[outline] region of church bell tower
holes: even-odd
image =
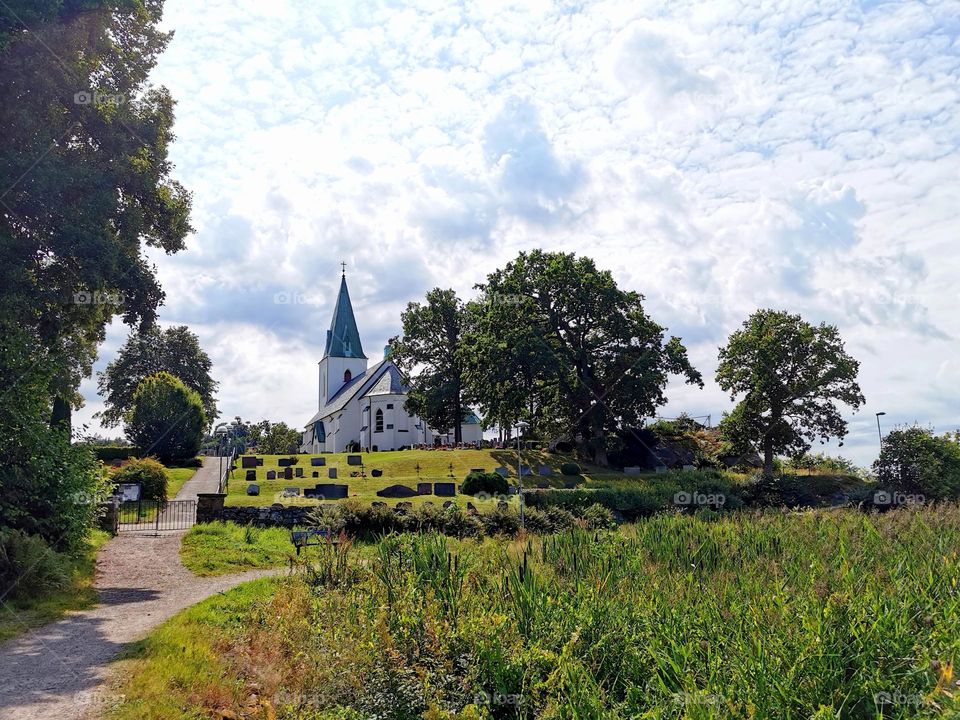
[[[363,351],[347,286],[344,267],[339,290],[330,327],[327,332],[324,354],[319,363],[319,407],[323,408],[344,385],[365,372],[368,366],[368,360]]]

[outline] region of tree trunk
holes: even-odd
[[[71,407],[69,402],[60,396],[55,396],[53,403],[50,424],[51,429],[58,429],[63,430],[70,434],[71,430]]]
[[[460,444],[462,441],[462,429],[463,415],[462,396],[460,388],[458,387],[455,398],[456,406],[456,415],[454,427],[454,436],[455,444]]]
[[[769,434],[765,436],[763,442],[764,456],[763,475],[768,478],[773,478],[773,465],[774,457],[772,437]]]

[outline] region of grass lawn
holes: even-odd
[[[283,566],[296,554],[290,540],[290,531],[284,528],[262,528],[245,527],[229,523],[211,523],[192,526],[181,543],[180,554],[182,564],[197,575],[207,576],[231,573],[260,568]]]
[[[84,548],[69,559],[71,570],[70,581],[63,587],[42,597],[29,598],[15,602],[3,600],[0,612],[0,644],[29,629],[57,620],[67,612],[85,609],[95,604],[97,599],[97,594],[93,586],[93,581],[97,551],[111,537],[108,533],[92,529]]]
[[[348,484],[351,497],[394,504],[399,501],[376,497],[376,491],[394,484],[403,484],[415,489],[418,480],[426,482],[453,482],[459,485],[473,468],[491,471],[500,466],[507,467],[515,480],[517,461],[516,451],[506,450],[478,449],[474,450],[433,451],[415,450],[387,452],[359,453],[363,459],[366,477],[350,477],[351,472],[359,472],[361,468],[347,465],[347,453],[328,454],[317,456],[297,455],[298,463],[293,468],[302,467],[305,478],[266,480],[268,470],[281,470],[276,462],[287,455],[260,455],[264,460],[264,465],[255,469],[257,483],[260,487],[260,496],[247,496],[246,472],[239,459],[230,479],[226,505],[260,506],[274,503],[316,505],[314,500],[283,498],[280,491],[287,487],[310,488],[319,483]],[[525,475],[524,484],[545,483],[554,487],[561,487],[568,481],[600,483],[605,479],[623,478],[623,474],[581,464],[583,475],[571,478],[562,476],[559,469],[561,464],[570,460],[568,456],[538,451],[523,451],[523,464],[536,468],[542,465],[551,466],[551,476]],[[449,499],[432,496],[421,496],[408,499],[415,504],[429,501],[439,503]],[[323,457],[327,464],[322,467],[311,467],[310,457]],[[328,479],[328,470],[331,466],[338,470],[338,479]],[[461,496],[454,499],[463,506],[468,499],[477,504],[475,500]],[[383,470],[382,477],[371,477],[371,469]],[[312,478],[312,472],[318,472],[318,478]],[[420,468],[418,479],[417,464]]]
[[[182,487],[186,481],[192,478],[199,468],[187,467],[183,468],[177,467],[165,467],[168,480],[167,491],[167,495],[168,499],[173,499]]]

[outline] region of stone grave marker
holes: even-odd
[[[241,456],[241,469],[255,468],[258,466],[257,457],[255,456]]]
[[[433,487],[432,483],[426,482],[418,482],[417,485],[417,491],[416,491],[418,495],[429,495],[433,494]]]
[[[456,495],[456,484],[447,482],[434,483],[434,494],[439,497],[452,497]]]
[[[276,478],[276,471],[272,470],[268,470],[266,474],[266,479],[269,480],[275,480]]]
[[[288,480],[293,479],[293,468],[289,466],[285,466],[283,472],[283,478]]]
[[[630,476],[639,476],[641,471],[640,466],[625,466],[624,471],[625,475]]]
[[[494,472],[504,477],[506,477],[509,473],[508,469],[502,466],[500,467],[495,468]]]
[[[260,493],[260,489],[259,485],[255,484],[249,484],[246,490],[246,494],[249,496],[258,496]]]
[[[538,474],[541,476],[548,476],[552,474],[551,467],[546,465],[540,465],[538,469]]]
[[[329,467],[331,468],[328,468],[328,478],[331,479],[337,479],[337,468],[333,467]]]
[[[351,466],[358,466],[362,464],[362,455],[347,455],[347,464]]]
[[[256,470],[251,469],[246,471],[245,477],[246,481],[250,481],[251,482],[256,480]]]
[[[322,457],[315,457],[310,460],[310,465],[314,467],[325,466],[326,464],[326,459]]]
[[[294,476],[299,478],[304,476],[304,469],[301,467],[297,467],[295,468],[294,469]]]

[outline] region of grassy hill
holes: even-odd
[[[517,454],[515,450],[473,449],[469,450],[414,450],[362,453],[364,477],[350,477],[351,472],[361,472],[361,467],[347,465],[347,453],[316,455],[259,455],[265,463],[256,469],[256,481],[262,491],[259,496],[246,496],[246,471],[238,460],[229,483],[227,505],[259,506],[279,502],[286,504],[313,504],[317,501],[281,497],[280,492],[287,487],[310,488],[319,483],[335,482],[348,485],[350,495],[361,499],[380,500],[393,504],[398,501],[376,497],[376,491],[394,484],[403,484],[415,488],[417,482],[461,482],[472,469],[491,471],[498,467],[507,467],[514,483],[517,471]],[[530,484],[544,483],[561,488],[565,482],[585,482],[621,478],[623,474],[581,463],[582,476],[567,477],[560,475],[560,465],[572,460],[571,456],[534,450],[522,452],[523,465],[533,467],[534,475],[525,477],[524,482]],[[302,467],[305,478],[266,480],[268,470],[280,470],[278,459],[295,456],[298,460],[294,468]],[[326,467],[312,467],[309,460],[313,457],[325,457]],[[433,496],[411,498],[414,503],[444,500]],[[539,476],[536,471],[541,465],[551,467],[551,476]],[[330,481],[327,470],[331,467],[337,468],[339,478]],[[372,469],[382,470],[382,477],[371,477]],[[314,471],[318,472],[318,478],[311,477]]]

